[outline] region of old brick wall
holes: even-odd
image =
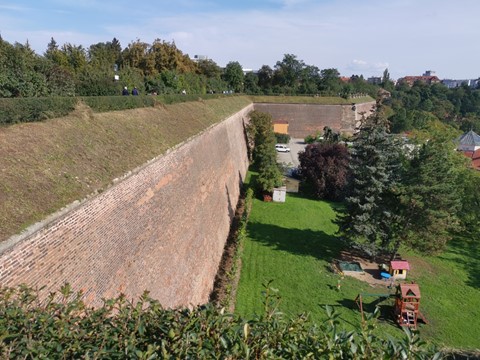
[[[253,107],[249,106],[237,114],[136,170],[104,192],[55,215],[28,234],[12,238],[0,253],[0,285],[14,285],[26,283],[32,286],[46,286],[44,293],[58,289],[64,282],[69,282],[75,290],[83,289],[87,301],[93,305],[100,305],[102,297],[112,297],[123,291],[129,298],[136,298],[146,289],[166,307],[201,304],[208,300],[239,195],[239,187],[247,171],[248,163],[244,132],[244,120]]]
[[[327,126],[337,132],[351,134],[353,133],[356,125],[360,118],[363,111],[367,112],[371,111],[374,101],[369,103],[357,104],[354,109],[351,105],[327,105],[305,104],[287,104],[257,103],[253,105],[256,110],[271,114],[274,120],[288,121],[289,125],[288,132],[294,138],[303,138],[308,135],[315,134],[317,131],[322,132],[324,127]]]

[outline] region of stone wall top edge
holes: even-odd
[[[18,244],[26,240],[42,229],[49,226],[58,221],[74,210],[93,199],[114,187],[120,182],[128,178],[137,174],[154,162],[163,157],[181,148],[195,139],[198,138],[214,128],[222,125],[238,116],[246,116],[253,108],[253,104],[249,104],[244,108],[221,121],[211,125],[205,129],[166,150],[165,152],[147,161],[141,165],[127,172],[123,175],[112,180],[110,184],[107,188],[92,193],[80,200],[76,200],[57,211],[49,215],[44,219],[28,227],[20,233],[13,235],[6,240],[0,243],[0,257],[14,248]]]
[[[351,103],[345,104],[326,104],[306,103],[279,103],[259,102],[255,102],[254,101],[253,106],[258,105],[267,105],[280,106],[284,105],[303,106],[322,106],[343,107],[349,107],[353,105]],[[356,103],[357,106],[362,105],[374,104],[377,102],[373,101],[367,101],[369,102]]]
[[[275,103],[261,102],[260,102],[253,103],[254,106],[257,105],[280,106],[325,106],[338,107],[347,106],[351,106],[351,104],[325,104],[305,103]]]

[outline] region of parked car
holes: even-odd
[[[282,144],[277,144],[275,145],[276,151],[281,152],[290,152],[290,148],[286,145]]]

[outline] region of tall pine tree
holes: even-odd
[[[392,245],[392,237],[396,228],[394,224],[398,221],[397,216],[393,210],[395,201],[393,197],[393,191],[399,179],[400,171],[402,165],[400,145],[396,139],[388,134],[388,122],[385,115],[383,106],[380,99],[373,114],[362,120],[359,130],[353,140],[353,147],[351,153],[350,169],[352,176],[344,211],[338,216],[339,233],[345,237],[348,241],[374,256],[381,252],[388,251]]]

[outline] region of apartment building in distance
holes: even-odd
[[[414,83],[418,81],[421,82],[431,85],[432,84],[439,83],[441,82],[439,78],[436,75],[435,71],[429,70],[428,70],[421,76],[406,76],[402,78],[398,79],[398,82],[403,82],[409,85],[409,86],[413,86]]]
[[[428,70],[421,76],[406,76],[397,80],[400,82],[404,82],[411,86],[417,81],[419,81],[428,84],[441,83],[449,88],[454,88],[466,85],[472,88],[478,88],[480,85],[480,78],[474,79],[465,79],[461,80],[455,79],[446,79],[440,80],[437,76],[435,72],[436,71]]]
[[[478,79],[472,79],[460,80],[448,79],[444,79],[440,82],[449,88],[454,88],[466,85],[471,88],[478,88],[480,84],[480,78]]]

